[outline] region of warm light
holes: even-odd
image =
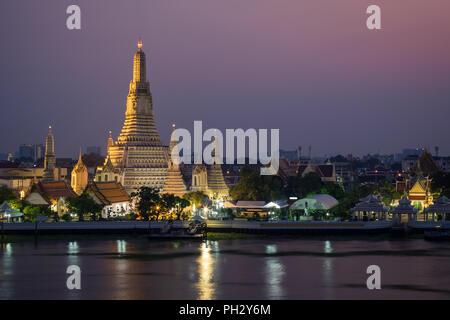
[[[138,49],[141,49],[142,47],[142,43],[141,39],[139,39],[138,44]]]

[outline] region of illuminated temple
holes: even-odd
[[[205,193],[211,200],[219,201],[223,201],[229,199],[229,190],[225,182],[222,170],[221,164],[216,162],[215,157],[215,151],[216,149],[215,140],[213,140],[214,148],[213,146],[212,156],[214,160],[209,168],[203,164],[196,164],[193,169],[192,174],[192,183],[191,190]]]
[[[126,103],[125,121],[121,132],[116,142],[108,139],[108,153],[107,157],[114,168],[120,171],[121,182],[128,191],[136,190],[143,186],[148,186],[160,189],[162,188],[167,174],[168,152],[168,147],[162,145],[154,120],[154,114],[152,98],[149,82],[146,77],[146,57],[142,47],[142,42],[139,41],[137,50],[134,56],[133,69],[133,77],[129,87],[129,92]]]
[[[168,173],[163,189],[162,193],[174,194],[175,196],[182,197],[187,191],[187,189],[181,173],[179,165],[173,161],[171,156],[172,152],[178,154],[178,150],[176,146],[177,142],[171,139],[170,142],[170,150],[168,166]],[[176,129],[174,124],[172,127],[172,132]]]

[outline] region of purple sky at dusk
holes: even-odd
[[[1,105],[0,152],[15,152],[21,143],[44,143],[49,124],[54,128],[56,157],[76,156],[80,146],[105,146],[109,129],[117,137],[123,124],[126,98],[132,74],[132,60],[138,37],[142,38],[149,66],[147,70],[154,101],[156,125],[164,142],[168,142],[171,122],[176,122],[178,127],[192,129],[194,120],[203,120],[203,128],[280,128],[280,145],[282,149],[293,149],[300,145],[305,149],[312,144],[312,155],[337,154],[396,153],[405,147],[440,146],[441,154],[450,154],[450,1],[446,0],[371,0],[138,0],[4,1],[0,5],[0,30],[2,39],[0,85]],[[366,28],[366,8],[371,4],[380,5],[382,12],[382,30],[372,32]],[[82,31],[66,30],[66,9],[71,3],[81,6]]]

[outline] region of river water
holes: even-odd
[[[419,239],[397,240],[328,240],[259,238],[199,242],[175,241],[157,241],[135,238],[79,240],[48,240],[3,244],[0,253],[0,299],[357,299],[450,299],[450,243],[435,243]],[[79,265],[81,272],[81,290],[69,290],[65,284],[69,275],[65,272],[69,265]],[[381,270],[381,290],[369,290],[366,285],[368,265],[378,265]]]

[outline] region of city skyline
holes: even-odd
[[[441,155],[450,154],[450,147],[446,140],[450,133],[445,121],[449,112],[450,94],[448,90],[450,82],[449,46],[445,32],[449,26],[442,8],[450,5],[440,1],[410,4],[406,13],[401,2],[395,4],[378,1],[383,10],[383,30],[375,32],[368,31],[364,24],[366,4],[353,1],[349,7],[327,1],[326,10],[319,10],[319,5],[310,1],[300,4],[286,0],[278,7],[259,5],[258,10],[252,11],[252,0],[245,4],[236,2],[209,4],[199,0],[193,0],[186,4],[129,1],[126,5],[119,2],[106,6],[79,0],[83,13],[82,31],[68,31],[65,27],[65,5],[57,3],[26,3],[28,10],[22,13],[23,4],[9,3],[1,5],[11,12],[3,21],[11,27],[3,35],[10,49],[0,52],[3,71],[1,76],[3,109],[6,120],[0,129],[1,139],[0,152],[14,152],[23,143],[43,144],[49,124],[54,128],[56,157],[76,157],[80,146],[106,146],[109,130],[117,140],[124,115],[127,87],[131,77],[132,54],[138,37],[142,37],[149,61],[148,73],[155,105],[155,118],[162,141],[167,146],[172,123],[176,122],[177,127],[191,129],[195,120],[202,120],[209,128],[280,128],[280,144],[282,149],[294,149],[301,144],[304,151],[312,144],[312,155],[339,154],[396,153],[408,148],[439,146]],[[125,22],[118,25],[115,19]]]

